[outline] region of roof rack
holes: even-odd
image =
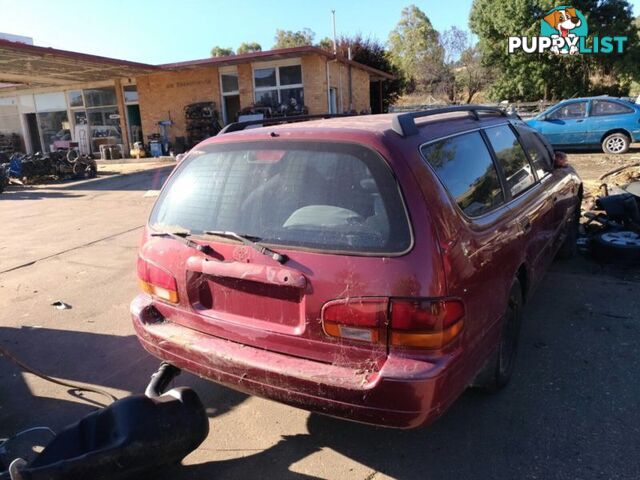
[[[410,136],[418,134],[418,130],[415,123],[415,119],[440,114],[458,112],[467,112],[474,120],[479,120],[478,112],[496,114],[503,116],[508,116],[506,112],[496,107],[490,107],[479,105],[457,105],[421,111],[402,113],[398,114],[392,118],[392,129],[398,134],[404,137]]]
[[[276,117],[239,122],[234,122],[227,125],[218,133],[218,135],[243,130],[252,125],[266,126],[315,120],[322,119],[345,117],[354,116],[351,114],[314,114],[312,115],[303,115],[280,117]]]

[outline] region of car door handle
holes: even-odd
[[[530,218],[528,217],[524,217],[520,219],[519,220],[519,224],[522,230],[525,234],[530,232],[532,227]]]
[[[580,123],[585,121],[582,119],[580,119],[576,121],[576,123]]]

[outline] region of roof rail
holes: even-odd
[[[219,135],[243,130],[250,126],[254,125],[265,126],[299,122],[321,119],[354,116],[351,114],[315,114],[311,115],[303,115],[267,118],[263,119],[231,123],[225,126],[218,134]]]
[[[405,137],[418,134],[418,130],[415,123],[415,119],[440,114],[458,112],[468,112],[475,120],[479,120],[478,112],[497,114],[503,116],[508,116],[506,112],[496,107],[491,107],[479,105],[457,105],[421,111],[402,113],[398,114],[392,118],[392,129],[401,136]]]

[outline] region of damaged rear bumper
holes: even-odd
[[[248,346],[206,334],[160,318],[147,295],[139,295],[131,304],[133,323],[142,346],[151,354],[180,368],[242,392],[275,400],[303,409],[365,423],[398,428],[412,428],[424,425],[436,419],[466,386],[461,377],[459,354],[448,356],[435,363],[390,354],[378,372],[364,372],[351,368],[323,363]]]

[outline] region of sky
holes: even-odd
[[[0,32],[33,37],[36,45],[75,51],[145,63],[156,64],[207,58],[214,45],[235,48],[244,41],[260,43],[265,51],[273,46],[276,29],[295,30],[309,28],[316,33],[315,41],[332,36],[331,10],[336,9],[336,28],[338,36],[359,33],[386,41],[389,33],[399,21],[402,8],[413,2],[427,14],[436,29],[441,31],[453,26],[466,29],[472,0],[339,0],[209,0],[99,0],[0,0]],[[636,15],[640,14],[640,0],[631,0]]]

